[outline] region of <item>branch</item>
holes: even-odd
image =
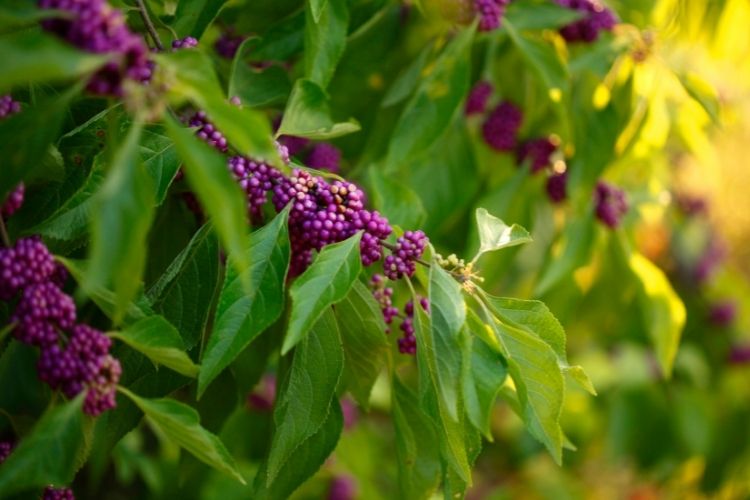
[[[163,51],[164,47],[161,41],[157,31],[151,20],[149,16],[143,0],[136,0],[136,1],[140,15],[146,27],[148,32],[154,43],[159,51]]]
[[[2,216],[0,214],[0,236],[3,246],[7,247],[11,246],[9,237],[6,228],[5,223]]]

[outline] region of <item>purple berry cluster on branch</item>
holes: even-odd
[[[84,324],[77,324],[76,309],[72,298],[61,290],[64,273],[38,237],[19,239],[13,247],[0,249],[0,298],[7,301],[16,300],[16,305],[11,318],[14,337],[21,342],[38,347],[41,351],[37,366],[39,377],[53,389],[60,389],[70,399],[85,390],[84,412],[91,415],[97,415],[115,406],[115,393],[121,370],[119,362],[109,354],[111,340],[103,333]]]
[[[464,114],[467,116],[478,114],[482,114],[485,112],[488,101],[492,94],[494,89],[492,84],[488,81],[482,80],[476,83],[472,88],[465,103]]]
[[[42,495],[42,500],[76,500],[72,490],[69,488],[56,488],[52,486],[47,486],[44,491]]]
[[[390,279],[397,280],[405,275],[411,277],[416,272],[416,261],[421,257],[428,242],[426,235],[421,231],[406,231],[403,236],[399,237],[395,248],[390,255],[385,258],[384,265],[384,273]]]
[[[516,152],[516,162],[520,165],[528,161],[530,166],[531,173],[535,174],[551,166],[553,154],[557,151],[558,143],[550,137],[541,137],[528,140],[522,143],[518,148]]]
[[[516,105],[509,101],[505,100],[495,107],[487,117],[482,126],[482,132],[485,142],[492,148],[498,151],[505,152],[512,152],[516,147],[518,139],[518,133],[523,121],[523,113]]]
[[[598,219],[603,223],[610,228],[615,228],[619,226],[622,218],[628,211],[628,202],[624,191],[612,185],[602,181],[598,181],[594,193],[595,212]]]
[[[617,18],[613,11],[603,5],[597,0],[556,0],[559,5],[571,9],[584,13],[584,17],[565,26],[560,29],[560,33],[567,42],[583,42],[590,43],[597,40],[601,31],[610,31],[617,23]]]
[[[306,161],[306,166],[319,170],[325,170],[334,173],[340,172],[341,152],[337,147],[329,143],[322,142],[314,145],[307,154]]]
[[[414,309],[413,301],[408,301],[404,307],[404,314],[401,315],[400,310],[393,305],[392,299],[394,291],[393,288],[386,286],[386,279],[381,275],[375,273],[370,280],[369,285],[372,290],[373,296],[379,304],[385,322],[387,326],[385,333],[389,334],[391,330],[390,326],[395,318],[401,317],[402,321],[398,328],[402,331],[402,337],[397,340],[399,350],[402,354],[415,355],[417,345],[413,323]],[[424,311],[429,313],[429,303],[426,297],[419,297],[419,302]]]
[[[180,39],[173,40],[171,46],[174,51],[181,49],[192,48],[197,47],[199,43],[197,39],[191,36],[187,36],[187,37]]]
[[[14,443],[11,441],[0,441],[0,464],[2,464],[10,455],[14,448]]]
[[[564,202],[567,197],[567,182],[568,172],[567,171],[552,173],[548,178],[546,184],[546,190],[549,200],[556,204]]]
[[[95,94],[121,96],[123,92],[123,83],[125,79],[144,82],[149,80],[152,72],[148,57],[148,49],[142,38],[128,29],[123,14],[117,9],[112,8],[105,0],[39,0],[39,6],[43,9],[52,9],[64,12],[64,16],[42,20],[42,25],[44,29],[59,36],[82,50],[97,54],[108,54],[108,61],[90,78],[87,89]]]
[[[224,32],[217,40],[214,45],[214,48],[219,56],[228,59],[233,59],[238,49],[245,39],[245,37],[241,35],[235,35],[230,32]]]
[[[228,150],[228,142],[224,136],[207,117],[206,113],[203,111],[198,111],[191,116],[188,122],[189,126],[197,128],[196,135],[207,143],[221,152],[225,154]]]
[[[510,2],[510,0],[474,0],[473,6],[477,17],[479,18],[479,30],[485,32],[497,29],[501,26],[502,18],[505,12],[505,9]]]

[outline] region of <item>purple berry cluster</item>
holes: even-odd
[[[398,237],[396,247],[391,254],[386,257],[384,263],[384,273],[389,279],[396,280],[405,275],[411,277],[416,272],[416,260],[420,258],[426,247],[428,240],[424,233],[419,231],[406,231],[403,236]]]
[[[221,152],[225,154],[228,150],[228,142],[224,136],[214,125],[208,118],[205,111],[198,111],[190,117],[188,123],[189,127],[197,127],[196,135],[207,143]]]
[[[546,190],[549,200],[556,204],[563,202],[567,197],[567,182],[568,172],[564,171],[559,173],[557,172],[551,174],[548,178],[546,184]]]
[[[382,275],[374,274],[369,283],[371,289],[374,297],[379,304],[385,322],[387,326],[385,333],[388,334],[391,332],[390,326],[393,322],[394,318],[402,316],[402,321],[399,327],[402,332],[402,337],[398,339],[398,344],[399,350],[402,354],[415,355],[417,343],[416,344],[415,330],[413,325],[414,305],[411,300],[405,304],[403,317],[400,313],[399,309],[393,305],[392,299],[393,295],[393,288],[387,287],[385,278]],[[420,297],[419,302],[424,311],[429,313],[429,303],[426,297]]]
[[[567,42],[583,42],[590,43],[597,40],[601,31],[611,31],[617,22],[617,18],[613,12],[597,0],[556,0],[559,5],[571,9],[584,13],[584,17],[561,28],[560,33]]]
[[[54,389],[60,389],[68,397],[73,397],[82,391],[86,391],[84,410],[87,414],[97,415],[115,406],[115,390],[121,371],[119,362],[109,354],[111,340],[101,332],[83,324],[76,324],[76,309],[72,298],[61,290],[66,275],[38,237],[19,239],[13,247],[0,249],[0,298],[7,301],[18,299],[10,322],[15,325],[13,335],[21,342],[39,347],[41,351],[37,366],[39,377]]]
[[[228,59],[233,59],[238,49],[245,39],[245,37],[240,35],[235,35],[230,32],[224,32],[217,40],[214,45],[214,48],[219,56]]]
[[[293,277],[302,272],[311,263],[313,251],[319,251],[326,245],[342,241],[352,236],[359,231],[363,231],[360,247],[362,262],[368,266],[382,258],[381,240],[387,239],[392,230],[387,220],[377,212],[364,209],[365,194],[354,184],[337,180],[330,183],[305,171],[295,169],[290,177],[282,177],[280,182],[274,186],[272,200],[276,210],[280,211],[290,203],[289,227],[292,252],[292,261],[290,265],[290,272]]]
[[[407,354],[412,355],[416,354],[416,350],[417,344],[413,322],[414,310],[414,305],[411,300],[404,305],[404,312],[405,316],[400,326],[403,336],[398,341],[399,351],[403,354]],[[420,297],[419,299],[420,305],[425,312],[429,313],[429,303],[425,297]]]
[[[4,202],[0,205],[0,216],[5,217],[9,217],[19,209],[23,204],[25,193],[25,186],[21,182],[7,197]],[[0,120],[4,119],[21,111],[21,107],[20,103],[16,101],[9,95],[0,96]]]
[[[197,39],[191,36],[187,36],[187,37],[180,39],[173,40],[171,45],[173,51],[181,49],[192,48],[197,47],[199,43]]]
[[[474,85],[469,94],[465,103],[464,114],[467,116],[484,113],[489,99],[493,92],[493,86],[489,81],[481,80]]]
[[[124,15],[118,10],[113,8],[104,0],[39,0],[39,6],[43,9],[51,9],[63,11],[65,15],[60,17],[42,20],[42,25],[44,29],[57,35],[83,50],[98,54],[107,54],[109,58],[107,63],[96,72],[88,82],[88,89],[95,94],[121,96],[123,92],[123,80],[128,79],[140,82],[147,81],[152,74],[148,59],[148,48],[141,37],[131,32],[126,25]]]
[[[55,488],[52,486],[47,486],[44,491],[42,496],[42,500],[76,500],[72,490],[69,488]]]
[[[14,446],[14,443],[10,441],[0,441],[0,464],[2,464],[9,456],[13,450]]]
[[[714,325],[720,327],[728,327],[732,325],[737,315],[737,304],[731,300],[725,300],[714,303],[710,307],[708,321]]]
[[[299,154],[308,146],[310,142],[307,138],[295,136],[284,135],[279,138],[279,142],[286,147],[290,156],[295,156]]]
[[[267,199],[267,193],[272,190],[274,186],[282,182],[283,176],[279,171],[265,163],[240,156],[233,156],[228,159],[230,171],[246,194],[249,215],[251,220],[258,221],[262,219],[262,209]]]
[[[374,274],[371,279],[369,284],[373,291],[373,296],[380,306],[383,317],[386,324],[386,334],[390,333],[390,326],[392,323],[394,318],[399,315],[399,309],[393,305],[392,299],[394,290],[392,288],[385,286],[385,278],[379,274]]]
[[[327,498],[329,500],[354,500],[357,496],[357,485],[355,481],[351,476],[345,475],[341,475],[333,478],[331,481]]]
[[[309,151],[306,158],[306,164],[308,167],[320,170],[325,170],[334,173],[340,172],[341,152],[337,147],[329,143],[316,143]]]
[[[502,17],[504,14],[506,6],[510,3],[510,0],[474,0],[474,10],[479,18],[479,30],[485,32],[495,30],[501,26]]]
[[[628,212],[628,203],[624,191],[612,185],[602,181],[598,181],[594,193],[595,211],[597,218],[603,223],[610,228],[616,228],[620,224],[622,217]]]
[[[505,152],[511,152],[516,148],[518,137],[518,132],[521,126],[523,119],[523,113],[516,105],[509,101],[505,100],[495,107],[485,120],[482,126],[482,131],[485,142],[492,148],[498,151]]]
[[[542,137],[528,140],[521,144],[516,151],[516,159],[518,164],[521,165],[525,162],[529,162],[531,173],[535,174],[551,166],[553,153],[557,150],[557,142],[549,137]]]

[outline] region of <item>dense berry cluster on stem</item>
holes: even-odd
[[[404,309],[405,316],[400,326],[402,333],[402,337],[398,341],[399,351],[403,354],[407,354],[412,355],[416,354],[417,342],[413,323],[414,311],[414,305],[411,300],[405,304]],[[429,303],[425,297],[420,297],[419,302],[424,311],[429,313]]]
[[[628,203],[624,191],[612,185],[602,181],[598,181],[594,193],[595,212],[598,219],[607,226],[611,228],[616,228],[620,224],[622,217],[628,212]]]
[[[42,500],[76,500],[72,490],[69,488],[54,488],[53,486],[49,486],[45,488],[42,496]]]
[[[485,80],[481,80],[474,85],[469,94],[466,101],[464,111],[465,115],[468,116],[476,114],[483,114],[486,109],[487,103],[493,91],[493,87],[491,83]]]
[[[408,301],[404,306],[404,312],[401,316],[399,309],[392,304],[393,288],[387,287],[385,278],[381,275],[375,274],[371,279],[369,284],[372,290],[373,295],[380,307],[386,326],[386,333],[389,334],[391,330],[390,326],[395,318],[399,317],[403,318],[399,327],[402,332],[402,337],[397,340],[399,351],[403,354],[415,355],[417,344],[413,322],[414,312],[414,304],[412,300]],[[420,305],[425,312],[429,313],[429,303],[426,297],[419,297],[419,301]]]
[[[245,39],[245,37],[241,35],[235,35],[230,32],[224,32],[217,40],[214,45],[214,48],[221,57],[228,59],[233,59],[240,46]]]
[[[246,195],[248,210],[251,219],[257,221],[261,219],[263,206],[266,202],[267,194],[276,184],[280,183],[283,176],[279,171],[270,166],[265,163],[240,156],[233,156],[228,159],[230,171],[235,178]]]
[[[107,54],[108,60],[92,77],[88,83],[88,89],[95,94],[119,96],[123,94],[123,80],[128,79],[141,82],[146,81],[151,77],[151,69],[148,59],[148,49],[141,37],[131,32],[126,25],[124,15],[118,10],[113,8],[104,0],[39,0],[40,8],[64,11],[65,16],[42,20],[42,25],[46,30],[56,34],[82,50],[98,54]]]
[[[13,450],[14,446],[14,443],[10,441],[0,441],[0,464],[2,464],[9,456]]]
[[[198,111],[190,118],[188,123],[190,127],[197,127],[196,135],[213,147],[222,152],[228,152],[228,142],[224,136],[207,117],[206,113],[203,111]]]
[[[565,26],[560,29],[560,33],[568,42],[585,42],[590,43],[597,40],[601,31],[610,31],[618,21],[615,14],[608,8],[600,3],[599,0],[556,0],[559,5],[584,13],[584,17]]]
[[[546,191],[549,198],[553,203],[561,203],[567,198],[567,179],[568,173],[565,171],[560,173],[555,172],[548,177],[546,184]]]
[[[502,17],[504,14],[506,6],[510,3],[510,0],[474,0],[474,9],[479,19],[479,31],[493,31],[501,26]]]
[[[489,115],[485,120],[482,127],[482,131],[485,142],[491,147],[497,151],[510,152],[516,148],[517,142],[517,136],[523,120],[523,116],[522,112],[516,105],[507,100],[500,103]]]
[[[199,43],[197,39],[191,36],[187,36],[187,37],[180,39],[173,40],[171,45],[173,50],[176,50],[197,47]]]
[[[302,152],[306,148],[310,142],[307,138],[295,136],[284,135],[279,138],[279,142],[286,147],[290,156],[295,156]]]
[[[373,291],[373,295],[380,307],[386,326],[386,333],[390,333],[390,326],[392,323],[394,318],[399,315],[399,309],[393,305],[392,299],[394,290],[390,287],[385,286],[385,279],[381,274],[376,274],[371,277],[370,284]]]
[[[403,236],[398,237],[396,247],[391,254],[386,257],[384,263],[384,272],[387,277],[395,281],[403,276],[413,276],[416,269],[416,261],[420,258],[426,247],[428,241],[426,235],[421,231],[406,231]]]
[[[76,323],[76,309],[72,298],[63,292],[61,287],[65,274],[59,270],[52,256],[42,242],[36,237],[19,239],[13,247],[0,249],[0,297],[4,300],[17,302],[11,318],[15,338],[24,343],[38,347],[41,351],[37,365],[39,377],[54,389],[59,389],[68,397],[73,397],[82,391],[86,392],[84,411],[91,415],[97,415],[115,406],[115,390],[121,371],[119,362],[109,354],[111,340],[105,334],[86,325]]]

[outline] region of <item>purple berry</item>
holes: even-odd
[[[17,240],[14,246],[9,248],[0,248],[0,299],[7,300],[13,297],[22,289],[31,285],[43,283],[49,280],[55,271],[56,266],[52,256],[38,237],[30,237]]]
[[[67,330],[75,324],[76,316],[76,309],[72,298],[64,293],[52,281],[28,286],[24,289],[11,320],[16,326],[14,334],[18,340],[25,343],[42,347],[56,343],[58,335],[56,329]]]
[[[172,41],[172,47],[173,51],[181,49],[192,48],[197,47],[199,43],[197,39],[191,36],[186,37],[181,39],[177,39]]]
[[[734,321],[737,314],[737,306],[735,302],[730,300],[722,301],[712,304],[709,311],[709,320],[711,324],[720,327],[729,327]]]
[[[72,490],[69,488],[55,488],[51,485],[46,487],[44,491],[42,496],[42,500],[76,500]]]
[[[245,39],[245,36],[234,35],[230,32],[224,32],[214,44],[215,51],[222,57],[228,59],[233,59],[240,46]]]
[[[491,83],[485,80],[483,80],[476,83],[470,92],[467,98],[464,111],[466,116],[485,113],[487,103],[493,91],[493,87]]]
[[[415,261],[420,258],[429,240],[422,231],[406,231],[403,236],[397,239],[396,248],[391,255],[387,256],[384,262],[384,273],[389,279],[396,280],[405,275],[411,277],[416,272],[416,265]]]
[[[515,149],[517,142],[517,135],[522,123],[523,117],[521,110],[511,102],[507,101],[503,101],[492,111],[483,124],[482,129],[483,136],[485,141],[489,146],[498,151],[509,152]]]
[[[596,215],[598,219],[610,228],[616,228],[620,224],[622,217],[628,212],[628,203],[624,191],[610,184],[599,181],[595,189],[594,198]]]
[[[12,95],[4,95],[0,97],[0,119],[3,119],[17,113],[21,112],[21,107],[19,102],[13,100]]]
[[[341,151],[336,147],[328,143],[318,143],[312,147],[307,156],[306,163],[308,167],[320,170],[326,170],[337,174],[340,170]]]
[[[546,185],[546,191],[549,198],[555,204],[563,202],[567,196],[566,190],[567,186],[567,171],[560,173],[553,173],[548,177]]]
[[[560,33],[567,42],[584,42],[589,43],[593,42],[598,38],[601,31],[610,31],[617,22],[617,18],[611,10],[604,6],[597,0],[556,0],[559,5],[585,13],[583,18],[567,25],[560,29]]]
[[[196,135],[210,145],[224,154],[228,151],[228,142],[222,133],[218,131],[212,122],[208,118],[204,111],[198,111],[191,117],[189,119],[188,123],[190,127],[196,127]]]
[[[25,194],[25,185],[20,182],[13,191],[10,192],[4,202],[0,207],[0,216],[7,218],[17,211],[23,205]]]
[[[9,456],[13,450],[15,444],[11,441],[0,441],[0,464],[2,464]]]
[[[282,144],[287,147],[288,153],[291,156],[296,156],[305,149],[308,145],[310,141],[306,138],[294,136],[283,135],[278,139]]]
[[[354,500],[357,495],[357,486],[355,480],[350,476],[341,475],[333,478],[330,485],[328,496],[328,500]]]
[[[479,31],[491,31],[500,27],[505,8],[510,1],[511,0],[474,0],[474,9],[479,19]]]
[[[556,143],[547,137],[529,140],[523,143],[518,149],[516,153],[516,160],[518,165],[522,165],[525,162],[529,161],[531,173],[535,174],[551,165],[551,156],[556,151],[557,147]]]

